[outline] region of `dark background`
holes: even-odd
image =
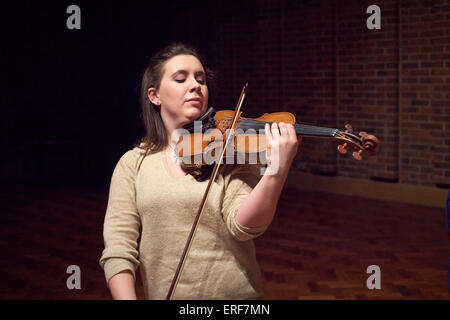
[[[70,30],[66,28],[66,9],[73,1],[50,2],[18,1],[4,6],[1,15],[2,42],[1,55],[2,84],[1,97],[1,151],[1,178],[8,181],[44,184],[107,186],[115,164],[121,155],[128,150],[145,133],[140,119],[139,91],[141,76],[151,55],[172,41],[187,40],[186,30],[180,30],[179,36],[172,36],[172,26],[174,19],[183,24],[189,22],[189,17],[180,17],[180,11],[173,4],[150,1],[131,2],[115,1],[79,1],[75,3],[81,8],[81,30]],[[188,42],[202,50],[210,45],[207,23],[197,24],[196,40]],[[196,1],[188,5],[192,9],[208,2]]]
[[[1,12],[1,139],[0,180],[15,183],[108,186],[112,171],[119,158],[144,134],[140,116],[139,95],[140,79],[150,56],[170,42],[183,41],[197,47],[217,75],[217,87],[209,103],[217,109],[233,109],[243,85],[249,82],[249,92],[243,105],[244,117],[260,117],[264,112],[291,111],[300,123],[343,129],[346,123],[352,124],[356,132],[366,131],[377,136],[383,144],[380,153],[376,156],[357,163],[350,157],[337,154],[334,141],[305,138],[292,169],[317,175],[337,176],[446,189],[450,184],[450,6],[448,0],[419,1],[407,0],[386,0],[377,2],[381,10],[381,30],[369,30],[366,26],[368,1],[347,0],[299,1],[295,0],[239,1],[76,1],[81,10],[81,30],[68,30],[66,26],[68,1],[50,2],[17,1],[5,3]]]

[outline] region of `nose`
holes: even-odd
[[[193,79],[191,79],[189,86],[189,91],[192,92],[201,92],[201,86],[195,78]]]

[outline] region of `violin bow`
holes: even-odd
[[[185,262],[186,258],[188,254],[196,231],[208,197],[212,184],[216,177],[229,142],[232,136],[235,129],[237,119],[244,99],[248,88],[248,83],[246,83],[243,88],[240,95],[238,102],[236,106],[230,131],[226,139],[218,161],[216,161],[213,169],[199,208],[182,254],[171,284],[167,295],[166,300],[171,300],[173,296]]]

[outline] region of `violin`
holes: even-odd
[[[177,142],[174,149],[176,154],[181,160],[181,167],[195,176],[210,178],[208,183],[186,243],[172,281],[165,299],[170,300],[173,296],[202,214],[213,182],[224,159],[235,159],[236,155],[243,155],[244,163],[248,163],[248,160],[256,160],[248,155],[266,153],[266,144],[264,128],[266,123],[281,122],[293,124],[297,134],[303,136],[335,138],[338,143],[337,150],[344,155],[349,149],[353,150],[353,157],[357,160],[361,160],[363,155],[368,156],[376,154],[379,150],[380,142],[374,135],[370,135],[365,132],[361,132],[357,135],[353,134],[351,126],[346,124],[346,131],[340,131],[336,129],[297,124],[295,117],[292,113],[286,112],[265,113],[260,118],[242,118],[240,110],[248,87],[247,83],[242,90],[235,111],[225,110],[216,112],[213,108],[209,108],[205,114],[192,124],[186,125],[180,130],[176,130],[177,137],[172,137]],[[209,170],[202,170],[205,166]]]
[[[282,122],[293,125],[297,135],[309,137],[334,138],[337,143],[337,149],[341,154],[345,154],[350,150],[354,159],[360,160],[364,157],[375,155],[379,151],[380,143],[377,137],[366,132],[361,132],[357,135],[353,133],[352,125],[346,124],[344,132],[334,128],[321,127],[296,123],[295,116],[289,112],[264,113],[260,118],[244,118],[241,111],[237,116],[235,130],[232,126],[234,111],[230,110],[215,111],[214,108],[209,108],[205,114],[197,120],[197,126],[190,124],[184,127],[185,131],[181,133],[175,148],[175,154],[181,161],[181,167],[186,171],[192,174],[199,173],[203,165],[209,165],[217,161],[227,136],[233,131],[232,143],[225,153],[223,159],[224,163],[237,163],[266,164],[265,153],[267,145],[264,128],[266,123],[278,123]]]

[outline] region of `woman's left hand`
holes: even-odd
[[[272,127],[268,124],[265,125],[266,142],[267,144],[266,153],[266,157],[268,164],[265,174],[286,177],[288,173],[293,160],[295,157],[302,138],[297,136],[293,125],[281,122],[279,123],[272,123]]]
[[[243,226],[251,228],[253,227],[266,226],[270,224],[274,216],[280,195],[287,178],[291,164],[296,155],[302,137],[297,138],[293,125],[282,123],[277,124],[273,123],[271,128],[269,124],[265,124],[266,144],[266,157],[268,164],[263,176],[258,183],[253,189],[248,197],[241,205],[236,215],[237,222]]]

